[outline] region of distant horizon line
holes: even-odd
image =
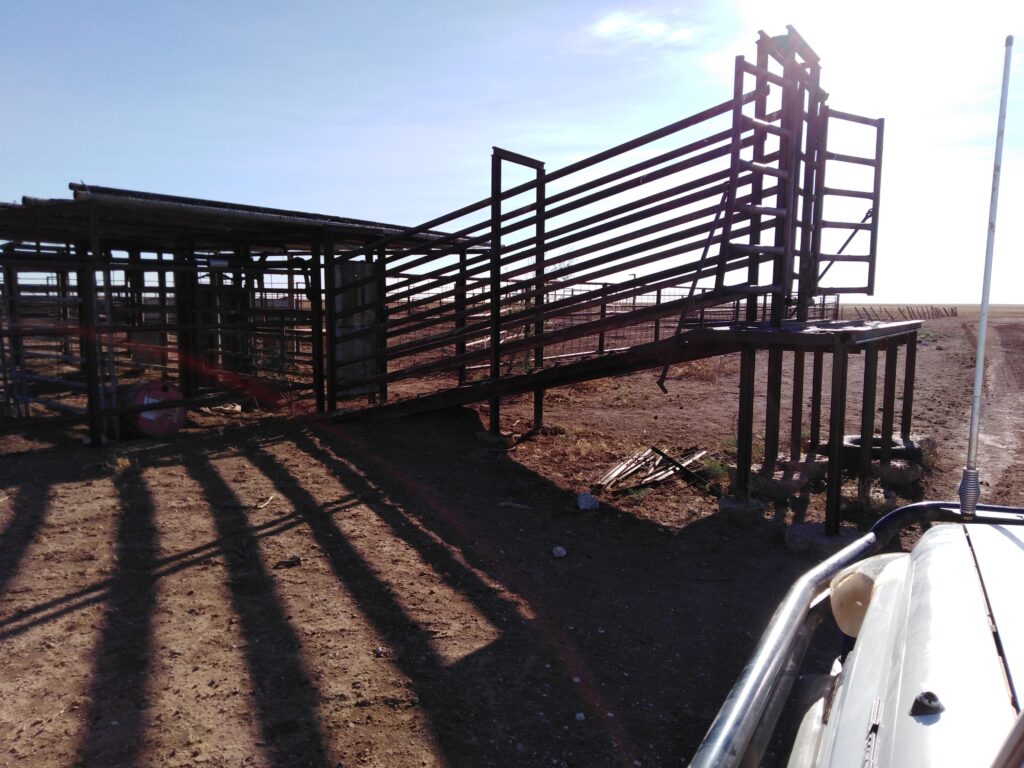
[[[892,306],[896,305],[905,306],[942,306],[979,307],[981,306],[980,302],[936,301],[875,300],[869,301],[859,301],[849,300],[845,301],[841,299],[839,304],[850,306]],[[1008,303],[1002,303],[990,302],[989,307],[1024,307],[1024,302]]]

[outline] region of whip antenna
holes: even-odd
[[[1013,37],[1006,36],[1005,53],[990,206],[986,250],[983,287],[977,342],[976,360],[970,420],[970,428],[967,458],[959,488],[959,495],[962,515],[968,518],[973,517],[980,494],[979,472],[977,466],[978,441],[980,429],[981,404],[984,369],[984,356],[989,305],[989,300],[1001,166]]]

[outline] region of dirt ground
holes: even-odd
[[[728,456],[736,420],[738,361],[727,358],[675,368],[667,396],[655,387],[656,371],[553,391],[547,397],[547,430],[501,451],[481,439],[487,409],[461,409],[382,424],[330,424],[298,413],[196,414],[185,431],[169,439],[126,441],[99,451],[83,446],[78,432],[0,437],[0,766],[582,766],[678,766],[692,754],[783,592],[812,561],[783,547],[781,532],[796,519],[820,519],[825,494],[812,494],[807,511],[777,509],[745,528],[720,519],[713,494],[678,480],[633,493],[603,495],[599,510],[579,511],[575,499],[610,466],[648,444],[679,453],[693,445]],[[934,438],[923,486],[909,496],[954,498],[966,445],[975,321],[953,318],[926,322],[919,351],[914,433]],[[983,455],[984,501],[1024,504],[1021,395],[1024,390],[1024,317],[997,317],[991,327]],[[506,431],[525,434],[532,414],[531,398],[519,398],[502,409]],[[853,357],[847,432],[858,432],[860,359]]]

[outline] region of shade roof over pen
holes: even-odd
[[[68,188],[74,193],[70,199],[23,197],[21,204],[0,204],[0,238],[14,240],[72,242],[87,240],[96,233],[113,246],[119,241],[169,250],[184,240],[200,247],[207,245],[219,246],[242,241],[254,245],[264,244],[276,247],[307,246],[313,240],[329,234],[338,246],[362,246],[381,238],[400,236],[407,229],[402,226],[336,216],[113,188],[71,183]],[[409,245],[442,237],[443,233],[418,231],[408,236]]]

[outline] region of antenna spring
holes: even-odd
[[[964,467],[962,476],[958,491],[960,501],[961,515],[968,520],[974,517],[977,503],[980,497],[980,492],[979,469]]]

